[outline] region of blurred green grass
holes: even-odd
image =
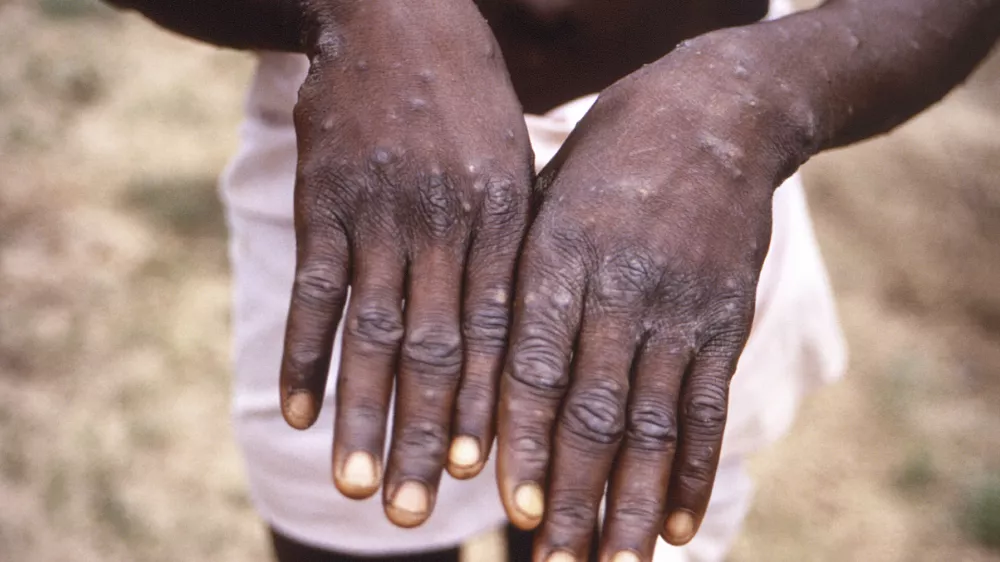
[[[38,7],[42,14],[54,20],[69,20],[90,17],[96,17],[105,16],[112,12],[110,8],[98,0],[38,0]]]
[[[983,479],[972,487],[968,493],[964,510],[963,527],[969,536],[984,546],[1000,551],[1000,471]]]

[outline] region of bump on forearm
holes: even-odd
[[[809,98],[818,129],[817,150],[842,146],[886,132],[933,104],[964,80],[987,55],[1000,34],[1000,0],[830,0],[820,8],[769,24],[769,35],[789,61],[782,74],[790,76],[800,92]]]

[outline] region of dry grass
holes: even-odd
[[[212,183],[234,145],[243,88],[252,66],[248,56],[206,48],[153,30],[138,18],[115,15],[90,0],[0,0],[0,212],[0,549],[0,561],[266,560],[264,534],[249,506],[228,423],[228,294],[224,231]],[[972,87],[888,139],[821,158],[809,166],[810,192],[854,356],[849,379],[813,397],[792,434],[755,463],[760,492],[735,556],[735,560],[999,560],[1000,554],[984,546],[997,526],[996,476],[1000,471],[1000,293],[995,288],[1000,275],[1000,108],[995,107],[1000,65],[995,62]]]

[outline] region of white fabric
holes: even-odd
[[[343,498],[331,484],[331,448],[334,405],[332,397],[340,351],[340,334],[337,339],[330,382],[321,417],[313,429],[302,433],[288,428],[280,415],[277,385],[283,333],[293,275],[295,254],[292,209],[296,148],[291,112],[308,63],[302,56],[263,53],[248,98],[240,148],[221,180],[221,193],[227,209],[234,290],[233,319],[235,374],[232,412],[236,433],[243,450],[253,502],[263,518],[283,533],[301,542],[333,550],[369,554],[386,554],[451,547],[506,520],[496,490],[494,465],[491,461],[479,478],[461,483],[444,475],[433,516],[422,527],[410,530],[397,529],[386,521],[379,498],[359,502]],[[783,434],[791,423],[801,397],[809,390],[840,375],[845,365],[845,352],[828,283],[815,240],[799,178],[795,175],[777,190],[774,200],[774,233],[759,285],[757,311],[752,333],[731,388],[731,404],[719,478],[709,515],[698,538],[687,549],[659,548],[656,560],[720,561],[739,527],[749,502],[751,487],[742,470],[742,458]],[[526,116],[539,168],[551,157],[594,100],[594,96],[571,102],[543,116]]]
[[[652,562],[723,562],[737,536],[743,521],[750,508],[753,492],[752,480],[747,472],[743,457],[726,456],[721,462],[717,472],[714,490],[705,517],[696,537],[684,547],[675,547],[666,543],[662,538],[658,539]]]

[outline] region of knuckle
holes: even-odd
[[[342,263],[329,259],[309,260],[297,271],[295,279],[296,298],[300,304],[320,312],[326,312],[342,306],[346,295],[345,268]]]
[[[682,473],[677,477],[677,484],[681,491],[681,495],[694,496],[704,495],[710,489],[714,480],[714,470],[710,462],[695,462],[686,463]]]
[[[593,385],[575,392],[569,399],[565,407],[565,412],[561,419],[562,424],[567,430],[581,438],[588,443],[606,445],[618,443],[622,439],[625,429],[625,388],[607,379]]]
[[[322,347],[318,347],[311,342],[290,342],[287,348],[284,363],[288,369],[283,375],[287,374],[294,377],[294,383],[301,384],[305,382],[311,375],[317,374],[317,366],[324,364],[328,356],[323,353]]]
[[[633,287],[637,290],[645,291],[650,287],[655,285],[659,278],[659,267],[651,256],[644,252],[635,249],[617,253],[609,261],[610,269],[615,277],[621,284]]]
[[[591,238],[584,230],[580,228],[578,222],[574,220],[566,220],[564,216],[562,219],[554,218],[549,221],[541,241],[543,245],[549,247],[557,254],[565,254],[578,255],[588,250],[591,254],[596,253]]]
[[[351,210],[356,207],[356,196],[365,182],[363,178],[349,170],[343,162],[335,164],[323,157],[303,157],[303,162],[299,164],[298,178],[295,189],[295,205],[301,219],[297,224],[305,235],[322,237],[330,234],[331,228],[346,231],[345,225],[350,224]]]
[[[647,527],[651,521],[659,521],[663,514],[665,508],[664,501],[652,494],[644,496],[632,495],[627,497],[619,498],[611,515],[615,520],[625,528],[639,530]]]
[[[401,424],[400,430],[394,441],[394,445],[399,448],[401,452],[418,455],[424,458],[438,458],[445,454],[448,436],[445,428],[438,424],[426,421],[419,421],[414,423]]]
[[[442,374],[452,378],[457,377],[461,364],[462,358],[461,339],[456,328],[445,325],[428,325],[417,327],[407,333],[403,347],[403,358],[408,368],[424,374]]]
[[[706,301],[706,283],[701,275],[687,268],[674,266],[664,273],[657,288],[660,304],[665,305],[676,312],[681,317],[691,319],[697,319]]]
[[[522,200],[526,199],[525,195],[518,192],[514,182],[509,179],[494,178],[485,180],[485,196],[482,203],[484,216],[488,223],[498,223],[506,224],[514,221],[522,212],[525,206]]]
[[[529,469],[534,468],[544,468],[549,458],[549,451],[548,440],[544,434],[542,428],[525,424],[517,427],[515,435],[507,447],[518,462]]]
[[[566,532],[572,532],[589,531],[596,520],[598,505],[577,493],[565,493],[561,496],[554,494],[556,498],[547,514],[551,524],[557,531]]]
[[[738,356],[740,350],[749,336],[754,314],[754,299],[741,293],[728,295],[715,299],[707,312],[706,324],[708,328],[703,333],[704,341],[701,346],[701,353],[711,356]]]
[[[660,451],[673,449],[676,445],[678,440],[678,430],[674,410],[664,403],[652,401],[644,398],[640,398],[629,408],[627,436],[631,447],[645,450]]]
[[[509,326],[509,309],[505,298],[485,299],[473,305],[467,313],[464,324],[464,334],[468,348],[491,352],[496,352],[503,349]]]
[[[565,353],[561,352],[557,343],[539,331],[538,333],[530,334],[517,343],[513,356],[509,376],[513,379],[544,396],[560,396],[568,386],[568,375],[566,371],[568,360]]]
[[[374,428],[385,427],[387,419],[386,405],[374,400],[356,396],[346,396],[346,401],[343,407],[343,416],[338,422],[344,425],[343,429],[349,432],[356,429],[367,432]]]
[[[464,220],[464,209],[456,194],[455,188],[452,181],[444,174],[432,172],[426,175],[418,184],[416,202],[420,218],[431,235],[438,238],[445,238],[452,234]]]
[[[403,335],[404,330],[400,312],[397,308],[387,306],[381,303],[370,302],[362,304],[356,314],[350,320],[345,328],[346,336],[350,339],[370,347],[375,351],[386,354],[394,354],[398,348]]]
[[[708,382],[695,382],[689,391],[684,408],[685,432],[692,439],[698,441],[713,441],[722,437],[727,417],[727,389],[724,381],[714,381]]]

